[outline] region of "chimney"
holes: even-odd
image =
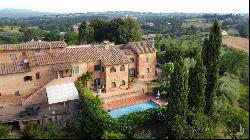
[[[104,45],[104,49],[109,49],[110,45],[110,42],[107,40],[105,40],[103,41]]]

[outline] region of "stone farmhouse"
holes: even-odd
[[[73,47],[68,46],[64,41],[54,41],[50,42],[40,41],[33,41],[19,44],[8,44],[0,45],[0,98],[5,96],[18,98],[23,100],[42,89],[43,87],[56,80],[58,84],[65,79],[69,81],[73,82],[80,76],[88,71],[92,73],[93,81],[88,83],[89,87],[95,90],[99,89],[101,93],[118,92],[124,90],[128,90],[130,87],[130,82],[132,82],[134,78],[139,79],[151,79],[155,77],[156,69],[156,50],[154,47],[154,43],[149,41],[133,42],[121,45],[115,45],[107,41],[105,41],[98,45],[85,45]]]

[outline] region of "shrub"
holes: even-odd
[[[241,83],[240,85],[239,79],[238,77],[232,74],[226,73],[225,72],[224,76],[221,77],[218,81],[219,85],[218,92],[217,91],[218,96],[225,95],[226,99],[227,98],[231,104],[235,105],[239,99],[240,95],[240,89]]]
[[[125,137],[125,135],[121,133],[117,132],[119,133],[114,133],[113,131],[109,132],[108,131],[104,131],[103,136],[102,134],[101,139],[124,139]]]
[[[10,138],[9,133],[9,131],[7,125],[4,125],[0,124],[0,139],[6,139]]]
[[[27,124],[24,129],[22,133],[24,139],[56,139],[60,137],[60,133],[58,128],[57,126],[53,124],[48,124],[50,123],[46,124],[40,125],[37,123],[31,122]]]
[[[145,133],[147,132],[141,131],[143,132],[135,133],[133,136],[133,138],[136,139],[155,139],[151,136],[151,132]]]

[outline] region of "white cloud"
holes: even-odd
[[[73,12],[110,11],[122,11],[127,10],[125,11],[156,12],[195,12],[230,13],[236,13],[240,12],[249,13],[249,0],[0,0],[0,8],[10,8],[27,9],[40,11],[55,12]]]

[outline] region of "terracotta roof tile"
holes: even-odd
[[[67,63],[63,64],[57,64],[53,66],[53,69],[56,71],[67,70],[71,70],[72,68],[71,64],[70,63]]]
[[[27,65],[20,63],[22,62],[17,61],[13,61],[13,62],[0,63],[0,75],[9,74],[15,73],[26,72],[30,71],[29,67]]]
[[[6,51],[11,50],[26,50],[44,48],[60,48],[67,47],[67,44],[63,41],[54,41],[48,42],[44,41],[38,42],[40,41],[31,41],[29,42],[17,44],[6,44],[0,45],[0,50]]]
[[[101,59],[102,63],[104,63],[104,65],[109,65],[122,64],[129,63],[129,61],[127,57],[117,48],[114,46],[110,46],[110,48],[108,49],[100,48],[101,56],[102,56]]]
[[[151,53],[156,52],[156,49],[149,43],[145,41],[140,41],[142,42],[134,42],[127,44],[122,47],[121,48],[121,49],[126,51],[126,49],[129,49],[134,51],[135,53],[140,54]],[[126,55],[126,52],[125,53]]]

